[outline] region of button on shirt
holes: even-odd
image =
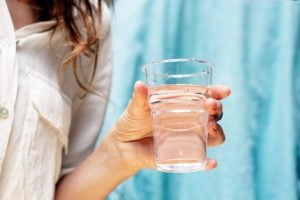
[[[111,53],[109,13],[107,6],[103,6],[101,43],[100,47],[96,73],[92,84],[95,91],[99,95],[89,94],[84,98],[80,97],[83,91],[77,84],[70,68],[66,69],[63,79],[59,74],[59,68],[63,57],[68,54],[69,50],[64,43],[62,31],[59,27],[52,38],[54,21],[48,21],[32,24],[15,31],[5,0],[0,0],[0,138],[0,200],[50,200],[54,198],[55,185],[61,176],[69,172],[81,163],[93,150],[104,117],[111,79]],[[78,72],[87,79],[92,75],[93,58],[81,56]]]
[[[5,119],[8,117],[9,111],[8,112],[7,108],[3,107],[0,107],[0,118]]]

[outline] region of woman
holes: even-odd
[[[105,198],[117,185],[143,168],[154,168],[151,133],[151,121],[149,109],[147,102],[147,88],[144,83],[139,81],[135,84],[133,96],[126,109],[115,125],[109,132],[101,145],[94,150],[94,147],[104,114],[109,90],[111,71],[109,12],[107,7],[101,2],[91,3],[87,0],[80,1],[46,0],[0,0],[0,7],[0,45],[0,127],[1,131],[0,142],[0,199],[56,199],[60,200],[69,199],[73,200],[80,199],[88,200]],[[216,119],[222,112],[222,106],[219,100],[229,95],[230,91],[227,87],[219,86],[212,89],[213,97],[218,100],[211,99],[207,100],[207,110],[211,117],[208,125],[209,135],[209,145],[218,145],[224,141],[224,135],[220,126],[216,123]],[[216,161],[209,160],[207,170],[216,167]]]

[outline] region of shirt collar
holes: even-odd
[[[16,33],[16,40],[21,39],[33,34],[38,33],[45,32],[51,30],[56,23],[56,21],[54,20],[48,20],[50,21],[45,21],[39,22],[25,26],[17,30],[16,29],[15,35]]]

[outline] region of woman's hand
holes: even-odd
[[[144,168],[155,168],[153,145],[151,111],[148,102],[148,90],[146,85],[143,82],[139,81],[135,83],[133,96],[126,109],[118,120],[116,124],[113,128],[109,136],[110,142],[114,143],[121,159],[123,159],[124,164],[134,171]],[[222,105],[220,100],[230,95],[230,90],[227,86],[214,86],[210,88],[212,98],[209,98],[206,102],[205,107],[210,116],[208,124],[208,146],[214,146],[222,144],[225,140],[225,136],[221,126],[216,122],[221,114],[222,116]],[[216,161],[209,159],[206,169],[208,170],[216,167]]]
[[[143,168],[155,168],[154,158],[152,132],[152,123],[149,105],[148,104],[148,88],[141,82],[139,81],[135,84],[133,96],[126,109],[115,125],[110,131],[101,144],[91,155],[72,172],[61,178],[56,188],[55,199],[58,200],[69,199],[76,200],[84,199],[88,200],[105,199],[108,194],[118,185],[126,179],[134,175],[139,170]],[[219,100],[227,97],[230,93],[230,88],[223,86],[216,86],[211,88],[212,98],[206,101],[206,109],[210,116],[208,127],[209,134],[208,139],[208,146],[218,145],[224,142],[225,137],[221,127],[215,121],[222,112],[222,106]],[[206,169],[208,170],[216,167],[216,162],[209,159]]]

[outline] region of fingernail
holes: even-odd
[[[135,82],[134,87],[135,87],[142,82],[139,80]]]

